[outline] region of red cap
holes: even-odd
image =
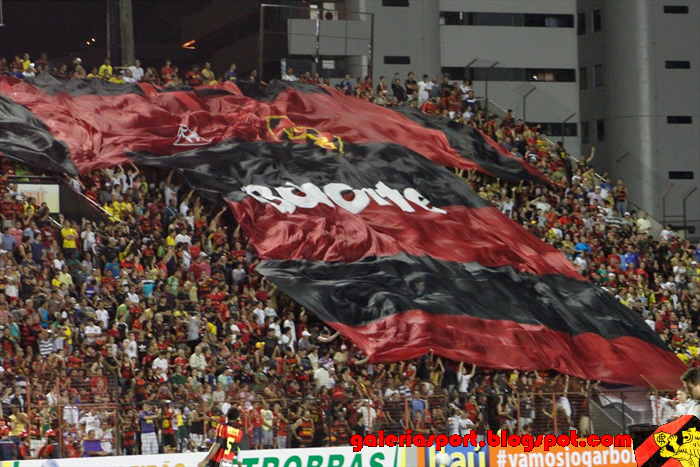
[[[46,437],[50,437],[50,436],[54,437],[56,436],[56,432],[52,429],[50,429],[46,431],[45,435]]]
[[[20,438],[25,438],[29,436],[28,432],[26,430],[22,430],[19,435]]]
[[[9,435],[10,431],[10,429],[8,426],[4,426],[0,428],[0,436]]]

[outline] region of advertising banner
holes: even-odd
[[[449,454],[452,460],[452,467],[489,467],[489,447],[477,448],[470,446],[461,446],[455,447],[448,445],[443,447],[441,452]],[[422,448],[423,447],[417,447],[418,459],[417,467],[441,467],[436,460],[436,456],[437,452],[435,446]]]
[[[36,204],[41,205],[41,203],[46,202],[49,208],[51,213],[58,213],[60,210],[60,202],[59,185],[53,184],[28,184],[18,183],[17,187],[19,192],[23,195],[25,199],[33,196],[36,200]]]
[[[336,447],[334,448],[300,449],[246,451],[240,452],[240,461],[243,467],[417,467],[416,447],[371,448],[367,447],[358,452],[353,452],[353,447]],[[191,453],[189,454],[170,454],[156,455],[45,460],[21,461],[0,461],[0,467],[162,467],[196,467],[204,458],[207,453]]]
[[[543,447],[535,447],[531,452],[524,452],[524,447],[489,447],[489,458],[491,467],[637,467],[632,446],[624,448],[611,446],[607,447],[600,446],[594,447],[589,446],[581,447],[562,447],[557,445],[545,451]]]

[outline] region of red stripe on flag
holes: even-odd
[[[443,166],[469,170],[474,169],[486,172],[480,165],[463,157],[451,147],[445,135],[441,131],[424,127],[396,112],[357,98],[347,96],[334,89],[324,88],[328,93],[302,93],[290,88],[279,94],[273,103],[298,125],[309,126],[332,133],[352,143],[394,142],[412,150]],[[528,172],[546,182],[551,182],[535,168],[525,161],[517,159]],[[498,152],[509,157],[514,157],[501,147]]]
[[[678,379],[685,367],[672,352],[661,352],[658,347],[633,337],[622,337],[610,340],[590,332],[575,336],[552,330],[544,326],[526,325],[506,320],[485,320],[468,316],[427,314],[419,309],[395,314],[363,326],[356,327],[332,323],[328,323],[348,337],[374,361],[400,361],[418,357],[433,349],[437,355],[464,362],[479,361],[481,366],[498,369],[517,368],[524,371],[552,369],[585,379],[643,386],[650,384],[642,376],[658,387],[678,386]]]
[[[262,259],[305,259],[315,261],[333,261],[352,262],[368,256],[392,256],[401,252],[461,263],[476,262],[485,266],[497,266],[512,265],[517,271],[538,274],[560,274],[582,280],[565,257],[557,250],[524,231],[522,227],[493,208],[469,208],[465,206],[442,207],[449,213],[443,214],[427,211],[417,207],[414,213],[405,212],[394,206],[380,206],[373,201],[359,214],[321,204],[311,209],[298,209],[293,213],[282,213],[270,204],[264,204],[250,197],[239,203],[230,202],[233,212]]]

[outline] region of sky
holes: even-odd
[[[107,26],[106,11],[107,0],[0,0],[3,5],[5,27],[0,28],[0,57],[11,59],[17,54],[28,52],[33,59],[43,52],[51,58],[62,58],[105,55]],[[135,44],[164,45],[177,45],[181,43],[180,20],[186,15],[210,4],[211,0],[133,0]],[[114,27],[118,26],[117,10],[118,0],[111,0],[114,12],[112,19]]]

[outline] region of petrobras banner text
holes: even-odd
[[[416,447],[372,448],[363,448],[360,452],[354,453],[352,447],[246,451],[240,452],[240,462],[243,467],[418,467]],[[190,454],[171,454],[157,455],[68,459],[0,462],[0,467],[164,467],[197,467],[198,462],[204,459],[206,453],[192,453]]]

